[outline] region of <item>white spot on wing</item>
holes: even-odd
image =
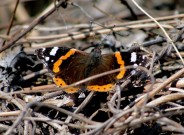
[[[133,70],[131,71],[131,75],[134,75],[136,73],[136,69]],[[138,65],[137,64],[133,64],[133,67],[136,68]]]
[[[45,57],[45,60],[48,61],[49,61],[50,58],[49,57]]]
[[[144,60],[146,58],[143,54],[142,59]]]
[[[133,66],[135,69],[138,65],[137,64],[133,64]]]
[[[56,53],[58,49],[58,47],[55,47],[51,50],[50,55],[55,56]]]
[[[131,71],[131,75],[134,75],[136,72],[137,71],[133,70]]]
[[[81,93],[78,98],[85,98],[86,97],[84,93]]]
[[[137,58],[137,56],[135,52],[132,52],[131,55],[131,62],[136,62]]]

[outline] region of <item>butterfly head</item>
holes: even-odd
[[[96,47],[91,51],[91,55],[95,58],[100,58],[102,56],[101,52],[101,48],[100,47]]]

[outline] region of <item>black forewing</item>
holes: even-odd
[[[36,50],[37,55],[40,60],[42,60],[42,61],[47,68],[52,72],[53,68],[53,64],[62,56],[66,54],[70,49],[71,48],[63,47],[58,47],[58,49],[55,55],[50,55],[50,53],[53,48],[54,47],[49,47],[51,48],[44,48]]]

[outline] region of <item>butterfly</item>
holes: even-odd
[[[116,73],[110,74],[94,79],[82,84],[75,87],[70,87],[63,90],[68,93],[73,93],[77,92],[82,89],[86,89],[90,91],[107,92],[114,89],[116,82],[124,78],[128,72],[131,72],[127,70],[126,70],[125,66],[132,65],[139,65],[140,62],[146,61],[146,57],[139,55],[135,52],[122,52],[118,51],[111,53],[106,54],[102,54],[100,47],[96,47],[89,53],[72,48],[62,47],[51,47],[49,48],[43,48],[36,50],[36,53],[38,57],[45,65],[53,75],[53,80],[57,86],[61,87],[61,88],[69,85],[91,76],[95,75],[108,71],[121,68],[121,69],[123,69]]]

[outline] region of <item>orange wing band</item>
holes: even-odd
[[[60,67],[58,67],[62,64],[63,60],[65,60],[72,55],[74,55],[74,54],[76,51],[76,49],[70,49],[69,53],[68,51],[64,56],[62,56],[54,63],[53,70],[54,73],[58,73],[60,71]]]
[[[108,84],[106,85],[99,86],[97,85],[87,86],[87,89],[91,91],[105,92],[107,92],[113,89],[115,85],[113,84]]]
[[[62,87],[69,86],[62,80],[64,79],[54,77],[53,80],[57,86]],[[71,87],[64,89],[65,92],[70,93],[74,93],[78,92],[79,88]]]
[[[121,52],[116,52],[115,55],[116,58],[118,63],[120,66],[121,71],[120,72],[116,77],[118,79],[122,79],[124,76],[126,71],[125,67],[125,63],[122,59],[122,57],[120,53]]]

